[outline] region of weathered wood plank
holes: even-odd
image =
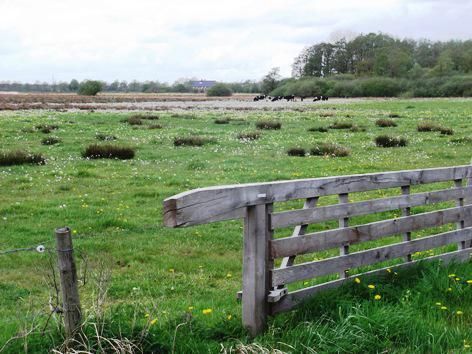
[[[391,245],[379,247],[342,256],[334,257],[322,260],[295,265],[291,267],[283,269],[276,269],[272,271],[272,285],[277,286],[320,276],[336,273],[344,270],[386,261],[417,252],[428,250],[464,240],[467,241],[472,240],[472,227],[466,229],[456,230]]]
[[[266,300],[271,288],[271,275],[270,271],[273,267],[272,261],[269,257],[268,246],[272,234],[269,228],[269,215],[272,210],[272,204],[251,206],[247,207],[245,219],[243,262],[243,282],[242,305],[242,319],[244,327],[246,327],[251,335],[255,336],[264,330],[269,312],[269,305]]]
[[[405,193],[401,196],[368,200],[368,201],[355,202],[347,204],[338,204],[310,209],[301,209],[274,213],[271,217],[273,229],[280,228],[300,224],[307,224],[374,213],[389,211],[399,209],[405,209],[417,206],[455,200],[461,198],[472,198],[472,186],[462,188],[461,187],[429,192],[410,194]]]
[[[339,279],[310,287],[294,291],[289,293],[272,307],[272,315],[290,310],[309,298],[318,293],[325,290],[336,288],[346,283],[351,281],[356,277],[360,277],[378,275],[386,272],[387,268],[396,269],[400,269],[416,265],[421,262],[440,260],[445,263],[452,261],[465,261],[471,259],[472,248],[451,252],[414,261],[375,270],[355,275],[351,275],[345,279]]]
[[[406,185],[412,185],[467,178],[472,176],[472,169],[470,165],[464,166],[381,173],[308,179],[263,183],[220,186],[192,190],[167,198],[164,202],[164,225],[171,227],[181,227],[228,219],[228,214],[235,210],[251,205],[263,204],[269,201],[273,202],[307,198],[335,194],[365,191],[376,189],[399,187]]]
[[[347,228],[349,224],[349,218],[347,217],[343,217],[338,220],[339,228]],[[343,256],[349,254],[349,243],[347,242],[340,246],[340,255]],[[341,205],[344,204],[349,203],[348,193],[344,193],[339,195],[339,201]],[[345,279],[348,275],[348,269],[342,269],[340,273],[340,277]]]
[[[408,207],[402,208],[402,216],[410,216],[411,214],[411,209],[409,205]],[[402,195],[410,195],[410,186],[402,186],[401,189]],[[411,232],[407,232],[403,234],[403,240],[406,241],[410,241],[411,239]],[[409,253],[406,257],[406,261],[408,261],[408,262],[412,261],[412,257]]]
[[[463,207],[457,207],[392,219],[375,222],[342,229],[336,229],[307,234],[296,238],[286,238],[276,239],[271,241],[271,254],[272,258],[277,258],[308,253],[338,247],[348,241],[351,244],[379,239],[379,238],[402,233],[458,222],[463,219],[472,220],[472,205],[468,205]]]

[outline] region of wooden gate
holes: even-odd
[[[306,298],[322,290],[336,287],[357,276],[385,272],[386,268],[362,272],[357,268],[394,259],[401,259],[394,267],[407,266],[416,263],[411,254],[435,249],[435,255],[424,258],[462,261],[470,259],[472,248],[472,166],[453,167],[307,179],[211,187],[192,190],[170,197],[164,201],[164,224],[169,227],[184,227],[224,220],[244,218],[243,286],[242,295],[242,316],[244,325],[254,336],[264,329],[268,316],[289,310]],[[354,226],[349,225],[350,219],[357,216],[392,211],[400,211],[401,216]],[[395,243],[369,249],[369,244],[355,252],[350,252],[350,246],[396,235],[403,235]],[[358,199],[365,192],[398,187],[398,195],[382,198],[349,202],[352,198]],[[337,274],[337,278],[289,292],[286,284],[307,280]],[[294,264],[297,256],[339,248],[339,255],[327,255],[322,259],[308,260],[302,256],[302,263]],[[412,232],[442,226],[453,223],[455,228],[432,235],[412,238]],[[293,210],[273,211],[277,203],[303,199],[303,207]],[[410,193],[411,186],[443,182],[438,190]],[[413,214],[410,208],[431,205],[435,210]],[[336,204],[319,205],[321,199],[333,195],[339,200]],[[289,237],[276,237],[275,230],[280,229],[286,231],[288,227],[294,228]],[[444,251],[444,246],[457,243],[457,249]],[[337,226],[329,228],[328,220],[337,220]],[[323,227],[310,232],[309,228],[321,223]],[[442,202],[455,202],[455,206],[446,205]]]

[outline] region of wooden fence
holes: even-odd
[[[169,227],[183,227],[225,220],[244,218],[242,314],[244,326],[254,335],[261,332],[265,327],[268,316],[289,310],[308,297],[322,290],[339,286],[355,276],[385,272],[386,267],[361,273],[357,268],[398,258],[400,262],[394,267],[401,267],[416,263],[411,254],[435,249],[436,255],[425,259],[457,260],[462,261],[470,259],[472,248],[472,166],[452,167],[284,181],[224,186],[196,189],[173,196],[164,201],[164,224]],[[348,226],[351,217],[398,210],[402,216],[353,226]],[[401,234],[403,239],[394,239],[395,243],[373,248],[364,247],[352,253],[349,246]],[[339,274],[334,280],[327,280],[316,285],[289,292],[286,285],[305,280]],[[358,193],[398,187],[398,195],[378,199],[362,200],[363,195]],[[301,257],[303,262],[295,264],[296,256],[339,248],[339,255],[317,260]],[[412,238],[412,232],[440,226],[455,224],[454,229],[429,236]],[[273,212],[277,203],[304,199],[303,208]],[[432,211],[413,214],[410,208],[451,201],[456,203],[454,207],[445,207],[440,204]],[[411,193],[411,186],[444,182],[439,190]],[[337,204],[318,205],[321,198],[334,195],[339,199]],[[294,227],[290,237],[276,237],[275,229],[286,231],[288,227]],[[444,253],[444,246],[457,243],[457,249]],[[338,220],[338,227],[326,229],[329,220]],[[309,230],[312,224],[324,223],[313,231]],[[350,202],[353,196],[361,201]],[[428,190],[435,189],[432,185]]]

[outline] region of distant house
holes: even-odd
[[[202,80],[198,81],[192,81],[191,84],[193,90],[199,92],[205,92],[210,88],[216,84],[216,81],[213,81]]]

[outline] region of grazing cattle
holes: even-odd
[[[271,101],[273,101],[271,102],[277,101],[283,98],[280,96],[276,96],[274,97],[273,97]]]
[[[328,96],[318,95],[319,96],[315,96],[315,99],[314,97],[313,102],[320,101],[320,100],[323,101],[328,101]]]
[[[282,97],[288,102],[289,101],[293,101],[295,100],[295,96],[293,95],[287,95]]]
[[[256,101],[254,102],[265,99],[266,97],[266,95],[259,95],[255,97],[254,97],[253,101]]]
[[[324,101],[328,101],[328,96],[321,96],[321,99]]]

